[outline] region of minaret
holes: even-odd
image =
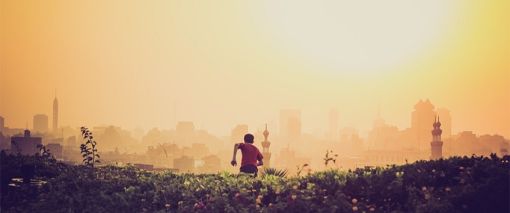
[[[431,160],[436,160],[442,158],[442,147],[443,143],[441,139],[442,130],[441,129],[441,124],[439,120],[439,118],[438,116],[435,120],[435,121],[433,124],[434,129],[431,131],[432,135],[431,150]]]
[[[58,129],[58,101],[56,96],[55,94],[55,98],[53,102],[53,132],[57,133]]]
[[[264,133],[263,131],[264,139],[263,143],[262,141],[263,150],[262,154],[264,158],[264,167],[269,168],[270,166],[271,153],[269,151],[270,141],[267,140],[268,138],[269,133],[267,129],[267,123],[266,126]]]

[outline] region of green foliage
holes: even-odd
[[[81,131],[83,138],[86,142],[80,145],[80,151],[82,155],[84,165],[85,165],[93,168],[96,163],[100,163],[100,159],[99,161],[100,156],[96,147],[97,146],[97,142],[93,139],[93,134],[89,129],[85,127],[81,127]]]
[[[176,174],[167,171],[150,172],[130,167],[119,167],[109,166],[92,168],[87,166],[70,166],[55,162],[44,161],[40,156],[17,156],[0,153],[2,181],[6,174],[10,177],[17,177],[21,175],[20,168],[24,165],[32,165],[36,168],[34,178],[46,182],[42,185],[24,184],[17,186],[2,186],[1,212],[354,212],[509,212],[509,155],[503,158],[491,157],[459,157],[434,161],[421,161],[411,164],[381,168],[363,168],[352,171],[329,170],[315,173],[302,177],[283,178],[273,175],[266,175],[256,178],[240,174],[230,174],[225,172],[217,174]]]
[[[263,168],[262,174],[263,176],[267,176],[271,175],[284,178],[287,174],[287,170],[285,169],[268,168]]]

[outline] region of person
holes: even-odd
[[[255,177],[257,176],[258,170],[257,166],[263,166],[263,160],[262,162],[263,157],[258,148],[253,145],[254,141],[254,136],[251,134],[246,134],[244,137],[244,143],[238,143],[234,145],[233,156],[231,163],[232,166],[237,166],[236,155],[239,148],[242,154],[242,157],[240,171],[242,173],[246,173],[251,174]]]

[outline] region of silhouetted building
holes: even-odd
[[[176,131],[177,141],[181,144],[188,144],[193,141],[195,131],[195,127],[193,123],[194,122],[185,121],[181,121],[177,123],[176,127]]]
[[[195,163],[193,158],[187,156],[183,156],[179,158],[176,158],[173,160],[174,164],[174,168],[178,170],[180,172],[193,172],[194,170],[194,165]]]
[[[368,149],[385,150],[398,150],[402,148],[399,140],[400,132],[397,127],[388,124],[379,116],[374,122],[372,130],[368,133]]]
[[[430,123],[434,122],[434,118],[436,115],[434,108],[435,108],[428,99],[425,101],[420,100],[414,107],[415,110],[412,112],[411,119],[411,129],[413,133],[413,137],[412,140],[416,143],[414,147],[421,150],[425,150],[427,146],[426,146],[429,142],[430,135],[429,131]]]
[[[55,97],[54,101],[53,102],[53,121],[52,126],[53,124],[53,132],[58,132],[58,102],[57,98]]]
[[[39,146],[42,145],[42,138],[40,137],[31,137],[30,132],[28,129],[26,129],[23,136],[19,136],[11,137],[11,152],[16,154],[27,155],[34,155],[40,152],[40,150]]]
[[[189,152],[190,152],[189,155],[197,158],[201,158],[209,154],[209,150],[205,144],[201,143],[193,143]],[[188,154],[189,153],[184,153],[184,155]]]
[[[263,166],[269,168],[270,166],[271,153],[269,150],[269,148],[271,143],[272,142],[268,141],[268,137],[269,133],[267,129],[267,125],[266,123],[266,127],[263,133],[264,137],[264,141],[262,142],[263,150],[262,152],[264,164]]]
[[[218,156],[214,155],[209,155],[203,158],[202,159],[204,163],[203,167],[202,168],[202,172],[211,173],[217,172],[221,170],[221,160]]]
[[[9,150],[10,148],[9,137],[5,136],[4,136],[3,132],[0,132],[0,150]]]
[[[433,124],[434,129],[431,131],[432,135],[431,150],[431,158],[432,160],[436,160],[441,158],[443,157],[442,153],[442,149],[443,143],[441,139],[442,130],[441,129],[441,123],[439,120],[439,118],[437,118]]]
[[[3,134],[4,130],[4,125],[5,127],[4,119],[1,115],[0,118],[0,132],[2,132]]]
[[[62,159],[63,157],[63,146],[61,144],[57,143],[49,143],[51,144],[47,144],[46,147],[53,156],[57,159]]]
[[[238,124],[240,125],[235,126],[231,131],[230,139],[231,143],[241,143],[243,139],[244,135],[248,133],[248,125],[242,124]]]
[[[41,133],[45,133],[47,132],[49,127],[48,120],[48,116],[43,114],[38,114],[33,116],[33,131],[36,132]]]
[[[287,142],[291,142],[289,141],[295,142],[299,140],[301,136],[301,111],[299,110],[292,110],[289,109],[285,110],[281,110],[280,113],[280,134],[286,141]]]
[[[65,146],[67,146],[67,148],[72,149],[78,149],[79,147],[79,145],[76,139],[76,136],[71,136],[66,139]]]

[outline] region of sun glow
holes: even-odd
[[[274,29],[268,30],[275,33],[280,38],[275,45],[285,45],[285,48],[294,50],[298,57],[336,72],[350,72],[355,71],[376,72],[393,68],[397,65],[401,65],[422,54],[438,42],[439,38],[446,33],[453,17],[456,13],[452,1],[433,0],[435,1],[330,1],[319,4],[315,2],[300,2],[292,1],[292,4],[281,1],[272,2],[267,6],[268,16],[272,21]]]

